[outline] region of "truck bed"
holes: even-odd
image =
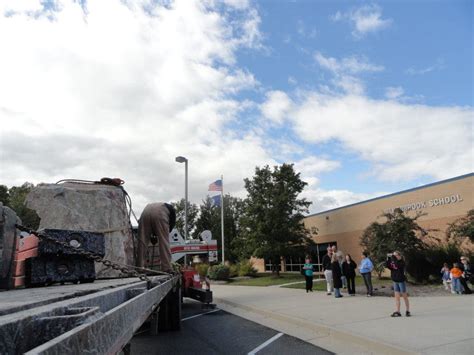
[[[0,289],[0,316],[56,302],[97,292],[102,290],[126,285],[130,285],[141,281],[136,278],[124,278],[122,279],[117,279],[97,280],[93,283],[61,285],[54,285],[46,287],[16,289],[5,291]]]
[[[67,353],[80,353],[111,354],[119,352],[129,341],[135,332],[158,306],[164,300],[174,294],[174,299],[180,298],[180,276],[153,276],[150,283],[136,278],[97,280],[93,283],[72,285],[62,285],[6,291],[0,291],[0,353],[62,354]]]

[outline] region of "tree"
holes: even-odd
[[[405,215],[401,209],[397,208],[393,213],[388,212],[380,215],[387,220],[383,223],[375,222],[370,225],[364,231],[359,244],[368,251],[375,265],[379,266],[387,259],[387,254],[397,250],[401,252],[407,258],[407,271],[410,272],[409,265],[410,261],[426,249],[427,245],[422,239],[429,232],[418,225],[417,219],[423,215],[420,213],[413,217]],[[376,268],[380,276],[384,266]]]
[[[4,185],[0,185],[0,202],[4,205],[6,206],[9,205],[9,192],[8,187]]]
[[[230,196],[231,195],[224,195],[224,239],[226,260],[233,262],[237,261],[238,256],[233,247],[233,240],[239,236],[240,232],[240,216],[242,215],[243,203],[242,199]],[[218,253],[222,252],[221,243],[221,208],[214,205],[212,200],[208,195],[205,200],[203,200],[199,208],[199,216],[196,222],[195,237],[199,236],[200,233],[205,230],[210,230],[212,234],[213,238],[217,240]]]
[[[312,244],[309,231],[305,227],[303,223],[303,213],[307,213],[311,203],[303,198],[298,200],[298,195],[302,192],[307,183],[302,181],[299,174],[295,173],[292,163],[274,167],[272,171],[268,165],[263,168],[256,167],[254,178],[244,180],[248,196],[245,201],[244,214],[241,220],[241,235],[235,243],[239,245],[239,250],[243,257],[254,256],[272,261],[272,271],[279,275],[278,263],[281,257],[294,254]]]
[[[25,202],[27,194],[29,193],[34,186],[32,183],[26,182],[20,186],[14,186],[9,189],[6,194],[2,184],[0,188],[0,196],[2,196],[2,203],[6,196],[6,205],[14,210],[15,212],[21,220],[23,225],[33,229],[37,229],[39,227],[40,219],[35,211],[26,207]]]
[[[453,240],[456,244],[460,244],[464,239],[469,238],[470,242],[474,242],[474,209],[472,209],[467,212],[466,216],[460,218],[455,221],[449,225],[446,232],[449,240]]]
[[[199,215],[196,221],[196,227],[194,233],[194,238],[198,238],[200,234],[205,230],[210,230],[212,234],[214,239],[216,238],[215,231],[217,230],[216,228],[220,226],[219,222],[218,217],[214,208],[213,207],[213,203],[211,198],[208,196],[204,199],[199,207]]]
[[[184,238],[185,234],[185,200],[184,198],[179,201],[172,204],[175,209],[176,213],[176,225],[175,227]],[[188,201],[187,204],[187,219],[188,233],[188,237],[192,236],[192,233],[195,228],[195,224],[197,216],[199,211],[197,205],[193,204]]]

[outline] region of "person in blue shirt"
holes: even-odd
[[[359,266],[359,271],[364,280],[367,290],[367,297],[371,297],[373,294],[373,288],[371,280],[371,273],[374,267],[372,262],[368,256],[368,253],[364,251],[362,254],[362,258],[361,262]]]
[[[311,259],[308,257],[306,257],[304,266],[303,267],[304,274],[306,283],[306,292],[313,292],[313,264],[311,263]]]

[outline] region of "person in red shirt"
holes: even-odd
[[[458,263],[454,263],[453,266],[450,271],[453,291],[457,293],[457,294],[461,294],[462,293],[461,278],[463,273]]]

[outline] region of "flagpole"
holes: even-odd
[[[221,175],[221,182],[222,186],[221,191],[221,233],[222,253],[222,263],[224,266],[225,261],[224,236],[224,201],[223,194],[224,192],[223,175]]]

